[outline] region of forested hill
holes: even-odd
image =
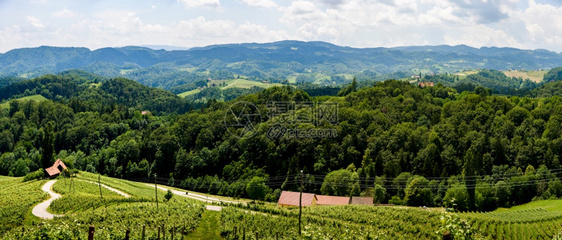
[[[350,87],[340,96],[311,97],[303,91],[290,87],[274,87],[227,102],[210,101],[205,108],[178,115],[142,115],[139,108],[90,108],[72,101],[29,101],[24,104],[10,104],[9,108],[0,112],[0,175],[23,175],[47,165],[59,157],[70,167],[124,178],[145,180],[155,173],[171,185],[215,194],[247,197],[246,187],[249,182],[263,190],[257,198],[276,201],[281,190],[296,190],[299,170],[305,171],[305,191],[333,195],[377,195],[377,202],[421,206],[450,206],[452,198],[460,209],[486,210],[519,204],[538,198],[562,197],[562,183],[556,179],[562,168],[560,161],[562,154],[562,99],[558,96],[538,98],[495,96],[480,88],[473,92],[460,93],[439,84],[435,87],[421,88],[402,81],[390,80],[360,89]],[[154,95],[126,95],[136,87],[132,81],[114,78],[88,92],[99,97],[111,91],[133,97]],[[231,121],[232,112],[248,114],[247,118],[262,120],[242,128]],[[307,114],[314,111],[310,108],[336,107],[335,115],[329,115],[316,121]],[[282,104],[297,104],[298,108],[287,107]]]
[[[58,75],[46,75],[36,78],[15,83],[0,89],[0,101],[9,101],[13,99],[35,95],[41,95],[47,99],[66,102],[76,111],[103,111],[102,109],[111,109],[118,105],[126,107],[135,108],[154,112],[181,113],[188,111],[190,107],[186,100],[178,97],[170,92],[162,89],[148,87],[134,81],[123,78],[115,78],[108,80],[102,77],[80,71],[73,71],[69,72],[64,72]]]
[[[369,79],[384,80],[388,78],[397,78],[408,77],[412,74],[454,72],[465,69],[548,69],[562,65],[562,55],[557,53],[544,50],[523,50],[511,48],[474,48],[466,46],[436,46],[385,48],[360,48],[344,47],[322,42],[280,41],[282,42],[213,45],[205,47],[174,51],[156,50],[140,47],[104,48],[92,51],[86,48],[74,48],[46,47],[15,49],[0,55],[0,76],[23,77],[29,78],[70,69],[81,69],[108,77],[124,76],[147,85],[166,89],[210,78],[224,79],[242,75],[255,79],[281,82],[291,77],[299,76],[298,81],[314,81],[319,73],[332,79],[326,83],[342,84],[342,74],[357,75],[358,80]]]

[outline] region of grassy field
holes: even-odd
[[[239,79],[217,80],[212,80],[207,83],[208,87],[217,87],[221,89],[238,88],[246,88],[246,89],[254,87],[267,88],[274,86],[283,86],[279,83],[266,83],[244,79]],[[195,89],[187,91],[177,95],[183,98],[187,96],[195,94],[201,91],[200,89]]]
[[[292,84],[296,83],[296,80],[298,76],[296,75],[292,75],[287,77],[288,82]]]
[[[540,208],[545,210],[550,211],[562,212],[562,200],[543,200],[539,201],[536,201],[521,205],[516,206],[509,208],[500,208],[495,211],[496,212],[500,212],[519,211],[536,209]]]
[[[479,72],[478,70],[468,70],[460,72],[453,74],[460,77],[458,78],[461,80],[466,78],[466,76],[473,74],[475,74]]]
[[[187,96],[195,94],[201,91],[200,89],[194,89],[189,91],[188,91],[178,94],[179,97],[184,98]]]
[[[42,101],[49,100],[41,95],[31,95],[33,96],[28,96],[16,99],[13,100],[25,101],[30,100],[38,101]],[[9,107],[9,102],[5,102],[0,104],[0,109],[4,109]]]
[[[278,83],[264,83],[256,81],[252,81],[244,79],[236,79],[230,82],[227,82],[227,85],[221,89],[236,88],[234,87],[243,88],[250,88],[256,86],[256,87],[267,88],[274,86],[282,86],[282,84]]]
[[[220,233],[220,219],[219,221],[220,214],[219,212],[211,211],[206,211],[203,215],[199,224],[195,231],[188,235],[186,239],[191,240],[205,240],[222,239]]]
[[[537,83],[542,81],[544,76],[547,72],[548,71],[523,71],[516,70],[512,71],[503,71],[504,74],[509,77],[520,77],[524,79],[529,79],[532,81]]]

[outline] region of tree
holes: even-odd
[[[20,158],[14,165],[14,170],[12,171],[15,177],[25,176],[25,175],[29,173],[30,169],[29,168],[26,164],[25,160],[24,160]]]
[[[465,166],[464,173],[465,177],[468,177],[478,175],[482,165],[482,159],[480,153],[479,154],[480,149],[477,144],[473,144],[468,150],[465,156]],[[475,209],[475,189],[467,187],[468,191],[468,205],[469,209]],[[469,184],[471,181],[465,181],[465,184]]]
[[[386,199],[387,193],[386,189],[382,186],[378,184],[375,184],[374,192],[375,198],[375,203],[380,204],[382,204],[385,200]]]
[[[256,200],[260,200],[264,199],[264,198],[267,193],[268,188],[265,184],[265,182],[264,178],[256,176],[254,176],[246,186],[246,192],[251,199]]]
[[[455,209],[456,210],[464,211],[468,210],[468,194],[466,186],[461,184],[454,184],[450,186],[450,187],[447,191],[444,198],[443,199],[443,205],[446,207],[451,207]]]
[[[497,206],[500,207],[505,207],[510,206],[511,187],[505,182],[503,181],[498,181],[494,186],[495,193]]]
[[[337,95],[340,96],[345,96],[353,92],[356,92],[357,90],[357,82],[355,76],[351,84],[343,88],[339,91]]]
[[[44,135],[42,141],[42,166],[43,168],[47,168],[51,166],[54,153],[54,142],[53,123],[49,122],[44,129]]]
[[[433,206],[433,199],[431,190],[428,188],[429,182],[428,180],[421,176],[414,176],[412,180],[409,183],[405,190],[405,197],[404,201],[407,205],[414,206]]]
[[[558,179],[553,179],[555,180],[551,180],[548,184],[548,188],[546,193],[545,194],[549,197],[558,198],[562,197],[562,184],[560,180]]]
[[[475,208],[481,211],[490,211],[495,209],[496,205],[496,201],[494,189],[486,182],[480,182],[476,184],[475,199]]]
[[[521,125],[524,120],[530,117],[530,113],[527,109],[517,106],[512,109],[506,114],[509,120],[515,124],[517,126]]]
[[[406,188],[410,179],[411,179],[413,175],[411,173],[407,172],[401,172],[393,181],[393,188],[397,190],[396,191],[397,196],[403,199],[405,195],[404,189]]]
[[[322,194],[326,195],[345,196],[349,196],[359,194],[352,191],[356,189],[359,184],[359,179],[358,174],[349,170],[345,169],[338,170],[334,171],[327,174],[322,185],[321,190]]]

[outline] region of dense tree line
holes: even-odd
[[[543,78],[544,82],[549,82],[558,81],[562,80],[562,67],[557,67],[548,71]]]
[[[388,80],[365,88],[342,91],[341,96],[310,97],[306,92],[290,87],[272,87],[253,94],[241,96],[232,102],[210,101],[202,108],[183,114],[141,114],[145,106],[154,106],[148,102],[159,99],[160,90],[146,89],[129,80],[112,79],[67,100],[11,102],[10,107],[0,114],[0,174],[19,176],[32,172],[56,158],[60,158],[72,167],[117,177],[146,179],[153,174],[172,177],[170,183],[187,188],[216,194],[274,200],[281,189],[296,190],[300,170],[305,172],[305,191],[338,195],[374,195],[380,203],[435,206],[454,206],[460,209],[478,209],[485,210],[522,203],[537,198],[561,197],[562,192],[559,178],[562,149],[562,99],[558,96],[539,98],[491,95],[484,87],[474,92],[458,92],[441,84],[434,87],[421,88],[402,81]],[[287,123],[287,127],[298,129],[333,129],[337,134],[322,138],[270,137],[268,132],[280,118],[270,118],[268,103],[276,102],[293,103],[314,102],[337,103],[337,122]],[[231,106],[239,100],[255,104],[260,111],[262,122],[257,125],[255,135],[240,138],[228,132],[224,120]],[[51,76],[53,84],[64,81]],[[115,99],[112,105],[102,99]],[[164,96],[161,102],[171,104]],[[284,116],[290,120],[291,110]]]
[[[181,98],[163,89],[153,88],[147,87],[134,81],[123,78],[116,78],[109,80],[102,77],[99,79],[94,75],[86,75],[80,72],[66,72],[60,75],[47,75],[29,80],[19,82],[0,89],[0,100],[8,101],[12,99],[39,94],[48,99],[66,103],[76,112],[91,111],[106,112],[110,112],[119,105],[129,108],[130,107],[154,112],[181,113],[187,112],[191,107],[187,100]]]

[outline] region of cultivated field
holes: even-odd
[[[503,71],[504,74],[509,77],[519,77],[523,79],[529,79],[532,81],[537,83],[542,81],[544,76],[547,72],[548,71],[524,71],[515,70],[511,71]]]
[[[160,234],[163,239],[171,239],[172,235],[184,239],[242,239],[243,234],[249,239],[298,239],[298,208],[282,208],[270,203],[259,204],[212,196],[208,199],[221,199],[221,202],[206,202],[201,194],[176,188],[170,201],[164,200],[166,187],[160,187],[156,192],[153,185],[101,176],[100,183],[121,192],[117,193],[98,185],[98,175],[82,172],[73,180],[58,178],[52,189],[63,196],[52,203],[48,211],[63,215],[52,220],[42,220],[30,214],[32,207],[46,199],[46,194],[40,190],[45,181],[22,182],[22,178],[0,177],[0,183],[3,187],[0,191],[0,239],[29,239],[41,236],[48,238],[56,236],[63,239],[83,239],[87,236],[89,226],[95,226],[96,239],[123,239],[128,230],[131,239],[140,239],[144,234],[145,238],[154,239]],[[304,208],[302,234],[305,239],[440,239],[442,228],[441,218],[447,213],[440,209],[394,206],[316,206]],[[484,239],[550,239],[562,229],[562,200],[546,200],[484,213],[480,212],[458,213],[453,215],[465,220],[471,225],[476,237]],[[154,199],[158,192],[158,205]],[[209,205],[218,206],[212,209]]]
[[[216,87],[220,89],[239,88],[246,88],[246,89],[254,87],[267,88],[274,86],[283,86],[279,83],[267,83],[255,81],[244,79],[230,79],[228,80],[212,80],[207,83],[207,87]],[[195,89],[187,91],[177,95],[183,98],[187,96],[195,94],[201,91],[200,89]]]

